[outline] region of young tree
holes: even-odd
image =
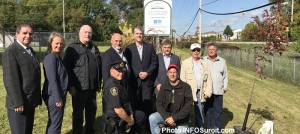
[[[231,37],[232,35],[233,37],[233,32],[230,26],[228,24],[223,32],[223,36],[224,34],[226,39],[227,39]]]
[[[285,50],[284,46],[289,42],[286,38],[285,33],[286,28],[289,23],[289,18],[286,14],[282,8],[282,2],[285,0],[278,0],[276,4],[271,7],[271,11],[272,9],[271,15],[266,9],[263,13],[262,16],[262,20],[257,16],[253,17],[255,25],[257,25],[257,32],[250,32],[249,35],[250,37],[254,38],[259,41],[266,41],[266,43],[262,48],[262,52],[258,53],[255,55],[256,61],[255,60],[256,66],[256,68],[257,72],[261,78],[264,78],[263,74],[263,70],[265,65],[265,62],[269,60],[265,58],[265,54],[275,55],[273,54],[278,53],[281,55]]]

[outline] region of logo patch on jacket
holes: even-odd
[[[113,96],[117,96],[118,94],[118,88],[116,87],[112,87],[110,90],[111,95]]]

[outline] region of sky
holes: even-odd
[[[202,13],[202,33],[212,31],[218,32],[219,31],[223,31],[228,24],[233,30],[238,29],[243,29],[246,24],[253,20],[252,16],[261,16],[261,15],[265,9],[269,9],[269,7],[266,7],[239,14],[231,15],[213,15],[203,12]],[[193,35],[196,31],[196,27],[199,26],[199,13],[189,31],[187,31],[198,9],[200,5],[199,4],[200,0],[172,0],[172,15],[173,27],[175,27],[177,37],[179,35],[181,36],[186,30],[187,32],[186,35]],[[263,5],[269,3],[268,0],[202,0],[202,9],[209,12],[218,13],[228,13],[240,11],[249,9]]]

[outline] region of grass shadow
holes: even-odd
[[[234,116],[232,112],[227,109],[229,108],[223,108],[222,113],[222,120],[221,127],[224,128],[225,128],[230,121],[232,121]]]
[[[96,118],[94,124],[94,126],[95,134],[102,134],[105,132],[103,131],[104,125],[104,121],[102,115],[97,117]],[[72,132],[74,131],[70,130],[65,134],[72,134]],[[83,131],[86,131],[84,130],[85,126],[83,126]]]

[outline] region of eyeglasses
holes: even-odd
[[[200,52],[200,49],[193,49],[192,52],[196,52],[194,51]]]

